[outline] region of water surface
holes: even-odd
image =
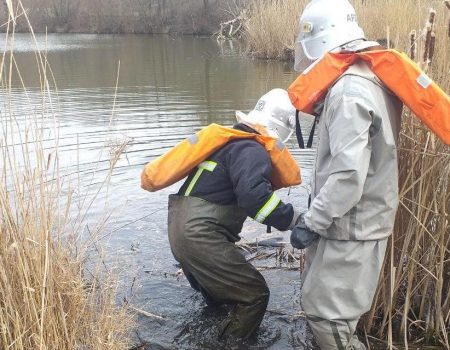
[[[59,133],[60,162],[65,174],[72,174],[85,190],[94,192],[108,173],[111,153],[125,142],[129,145],[125,156],[121,157],[112,175],[109,187],[99,192],[99,198],[90,210],[90,220],[95,223],[103,219],[105,211],[113,212],[104,231],[108,234],[103,241],[106,251],[105,263],[109,266],[119,265],[122,275],[120,295],[144,313],[139,314],[135,342],[145,344],[147,349],[223,349],[231,347],[216,341],[217,325],[225,316],[228,310],[207,308],[200,295],[192,290],[184,277],[177,275],[179,268],[171,254],[167,236],[167,195],[177,191],[180,183],[156,193],[149,193],[140,189],[140,173],[144,165],[202,127],[214,122],[225,125],[233,125],[235,110],[249,111],[261,95],[275,87],[286,88],[295,77],[290,63],[253,60],[242,55],[237,44],[228,42],[221,45],[209,38],[124,35],[51,35],[38,37],[38,47],[45,51],[58,91],[52,95]],[[235,346],[244,349],[314,349],[299,303],[300,283],[298,264],[283,260],[286,254],[280,251],[278,262],[275,256],[253,261],[261,268],[271,290],[270,304],[261,328],[255,340]],[[15,113],[20,123],[27,124],[27,115],[40,109],[42,84],[36,65],[35,45],[28,34],[19,34],[14,39],[14,52],[27,92],[22,91],[19,78],[14,81],[13,97]],[[281,191],[280,196],[300,208],[306,207],[307,185]],[[303,176],[306,184],[313,157],[311,150],[300,152],[293,140],[288,145],[303,169]],[[266,227],[248,220],[243,231],[244,240],[250,241],[266,232]],[[161,315],[163,320],[145,316],[145,312]],[[48,139],[55,135],[49,130]],[[4,40],[0,48],[5,51]],[[278,263],[280,269],[272,269]]]

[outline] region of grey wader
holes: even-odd
[[[302,305],[321,350],[331,350],[366,349],[354,333],[360,317],[370,309],[376,290],[386,251],[387,241],[393,230],[398,201],[397,140],[400,126],[402,105],[398,99],[380,83],[368,66],[362,62],[357,62],[329,89],[318,124],[318,143],[313,180],[311,205],[305,216],[305,223],[311,230],[320,234],[321,238],[307,249],[308,270],[305,274],[302,292]]]
[[[382,267],[388,239],[371,241],[341,241],[321,238],[306,249],[306,257],[305,270],[302,276],[303,281],[302,292],[302,306],[321,350],[363,350],[367,348],[356,337],[356,329],[360,316],[370,309]]]
[[[263,277],[251,263],[247,262],[241,251],[234,243],[240,239],[238,235],[247,216],[243,210],[236,205],[219,205],[194,197],[174,195],[169,195],[168,234],[173,256],[180,264],[191,286],[202,293],[207,303],[212,304],[233,304],[234,306],[228,317],[221,325],[221,337],[230,335],[245,339],[251,336],[261,323],[269,300],[269,290]]]

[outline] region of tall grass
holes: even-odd
[[[0,161],[0,349],[127,349],[128,333],[132,320],[126,309],[116,305],[116,292],[117,284],[112,274],[105,272],[95,262],[87,263],[92,256],[91,247],[105,222],[101,222],[88,235],[85,231],[85,219],[93,201],[92,196],[83,196],[81,187],[62,174],[58,144],[57,100],[55,96],[55,87],[45,54],[36,50],[36,67],[41,79],[40,102],[35,106],[30,100],[23,102],[29,94],[25,86],[13,89],[12,82],[16,77],[20,82],[20,69],[17,65],[14,54],[15,17],[10,13],[5,41],[9,50],[2,54],[0,61],[1,94]],[[27,17],[19,2],[16,8],[9,8],[25,19]],[[119,156],[117,152],[111,162],[111,172]],[[100,186],[107,186],[108,177]]]
[[[295,39],[298,33],[299,17],[304,7],[310,0],[275,0],[261,1],[255,0],[249,4],[249,19],[246,24],[244,37],[247,51],[256,57],[273,59],[290,58],[286,53],[293,50]],[[413,28],[422,28],[427,16],[427,11],[430,6],[443,9],[442,0],[403,0],[356,0],[351,1],[357,12],[359,21],[365,32],[367,37],[373,39],[388,38],[399,48],[408,49],[409,31]],[[441,20],[446,16],[445,11],[439,11],[437,20],[440,24],[440,29],[446,28],[447,23]]]
[[[367,318],[366,327],[377,337],[387,340],[391,348],[393,341],[402,340],[406,345],[410,342],[422,341],[450,348],[449,336],[450,328],[450,224],[449,220],[450,206],[450,150],[415,117],[409,110],[405,109],[403,115],[403,131],[400,139],[399,152],[399,166],[400,204],[397,215],[395,228],[381,281],[371,312]],[[417,63],[446,91],[450,90],[449,71],[450,38],[446,30],[450,15],[450,11],[439,2],[435,10],[425,11],[421,18],[422,29],[418,30],[417,42],[409,42],[407,49],[411,56],[416,56]],[[399,34],[396,41],[408,43],[406,35],[400,40]],[[411,50],[415,45],[417,50]]]
[[[245,24],[244,39],[248,52],[254,56],[260,58],[288,59],[292,57],[293,48],[298,26],[298,16],[308,0],[281,0],[259,1],[255,0],[249,4],[249,19]]]
[[[400,201],[395,228],[387,254],[383,271],[372,309],[365,319],[365,330],[373,337],[383,340],[391,348],[395,342],[401,341],[407,348],[410,342],[427,342],[449,349],[450,311],[450,149],[438,139],[405,108],[402,123],[402,131],[399,143],[399,177]],[[420,66],[448,93],[450,89],[450,25],[450,6],[447,1],[385,0],[354,0],[354,4],[361,24],[370,39],[386,38],[397,48],[414,56]],[[264,2],[256,1],[251,6],[251,17],[247,25],[245,38],[248,51],[259,57],[270,58],[282,58],[286,49],[292,48],[303,3],[296,0],[273,0]],[[430,14],[429,7],[435,8],[434,25],[426,24]],[[427,50],[425,44],[428,32],[429,41],[433,36],[435,41]],[[416,34],[410,34],[414,28]]]

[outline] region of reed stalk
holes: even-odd
[[[450,37],[450,15],[447,20],[447,36]],[[444,4],[450,13],[450,0],[445,0],[444,3]]]
[[[449,147],[445,145],[421,123],[406,107],[403,113],[403,125],[399,148],[399,167],[400,205],[397,213],[396,224],[391,241],[392,249],[385,262],[385,267],[371,313],[367,319],[368,328],[381,339],[390,338],[400,341],[407,347],[409,343],[421,341],[449,349],[450,313],[450,228],[449,220],[450,188],[450,154]],[[448,76],[449,68],[448,54],[450,49],[450,42],[445,34],[445,15],[438,17],[439,12],[431,9],[421,37],[411,44],[411,48],[417,45],[421,48],[423,54],[416,56],[422,66],[447,93],[450,88]],[[445,14],[447,9],[439,7]],[[414,50],[410,50],[412,58]]]
[[[132,317],[125,307],[116,305],[117,281],[113,274],[103,269],[92,255],[92,243],[96,242],[105,222],[100,222],[90,233],[86,232],[86,223],[85,219],[93,199],[87,195],[83,196],[83,189],[76,185],[76,180],[64,175],[60,163],[60,154],[58,142],[58,107],[56,89],[45,53],[36,49],[36,68],[41,79],[40,100],[37,106],[27,99],[28,91],[23,83],[14,51],[14,38],[16,19],[27,20],[26,12],[18,1],[13,9],[11,0],[7,2],[10,13],[5,38],[5,50],[0,59],[1,101],[0,128],[0,349],[126,349],[128,345],[128,331],[132,323]],[[117,148],[111,160],[111,172],[119,156]],[[13,80],[20,81],[19,87],[13,87]],[[100,186],[107,187],[108,176]],[[30,33],[34,37],[31,25],[29,25]],[[86,205],[77,207],[83,201]]]
[[[410,56],[412,60],[416,60],[417,56],[417,34],[416,30],[412,30],[410,33]]]

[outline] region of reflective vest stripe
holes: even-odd
[[[185,196],[189,196],[203,171],[206,170],[212,172],[215,168],[217,164],[216,162],[210,161],[204,161],[198,165],[198,169],[194,176],[190,182],[188,187],[185,193]]]
[[[259,210],[254,219],[258,222],[263,223],[266,218],[273,212],[278,205],[281,200],[278,197],[274,192],[271,197],[269,199],[260,210]]]
[[[205,161],[201,163],[200,163],[198,167],[202,169],[207,170],[211,172],[214,170],[217,164],[216,162],[212,161]]]

